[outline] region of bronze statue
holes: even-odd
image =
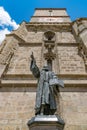
[[[37,65],[36,64],[35,58],[34,57],[32,52],[31,57],[31,62],[30,69],[32,72],[35,78],[36,77],[38,80],[37,89],[36,98],[35,111],[35,115],[54,115],[55,112],[57,108],[56,105],[55,95],[57,95],[58,90],[59,92],[59,87],[64,87],[64,86],[63,82],[59,79],[57,77],[54,72],[50,71],[48,66],[44,66],[41,71],[39,69]]]

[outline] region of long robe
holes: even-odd
[[[57,108],[56,107],[55,95],[54,90],[54,86],[50,86],[49,81],[49,80],[53,78],[54,72],[50,71],[47,71],[43,69],[40,71],[36,64],[37,63],[33,60],[32,59],[30,69],[35,77],[38,79],[37,89],[36,96],[36,103],[35,105],[36,115],[39,114],[40,114],[40,112],[42,105],[49,105],[49,114],[52,114],[52,116],[55,112]]]

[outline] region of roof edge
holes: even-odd
[[[66,8],[35,8],[35,10],[66,10]]]
[[[75,21],[87,20],[87,17],[83,17],[75,19],[72,23],[77,22]]]
[[[71,17],[67,15],[68,16],[31,16],[31,18],[34,17],[48,17],[52,18],[59,17]]]

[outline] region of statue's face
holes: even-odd
[[[43,70],[48,71],[49,71],[49,67],[47,66],[43,66]]]

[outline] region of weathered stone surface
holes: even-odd
[[[37,61],[37,63],[40,68],[41,64],[41,46],[32,46],[34,47],[30,46],[23,46],[19,47],[19,48],[14,55],[10,63],[9,68],[7,74],[31,74],[30,69],[29,65],[30,67],[30,56],[33,51]],[[37,56],[38,54],[38,58]]]
[[[86,125],[87,119],[87,103],[85,102],[84,102],[87,98],[87,93],[81,92],[82,93],[78,92],[77,93],[75,92],[64,92],[60,94],[61,97],[60,100],[61,105],[60,103],[60,108],[62,116],[64,119],[66,123],[67,124],[75,126],[73,125],[79,125],[81,127],[80,125]],[[67,117],[68,114],[68,119]]]
[[[54,9],[56,8],[47,8],[49,9],[45,8],[44,9],[42,8],[40,9],[36,9],[35,14],[34,12],[34,16],[49,16],[50,12],[50,9],[53,13],[52,12],[53,16],[68,16],[65,8],[61,9],[63,8],[58,9],[60,8]]]
[[[59,46],[57,47],[58,51],[58,57],[59,63],[60,73],[65,74],[85,74],[86,73],[85,68],[85,67],[82,57],[81,58],[78,54],[78,47],[76,46],[70,45],[72,46],[65,45],[67,46],[60,45],[62,46]]]

